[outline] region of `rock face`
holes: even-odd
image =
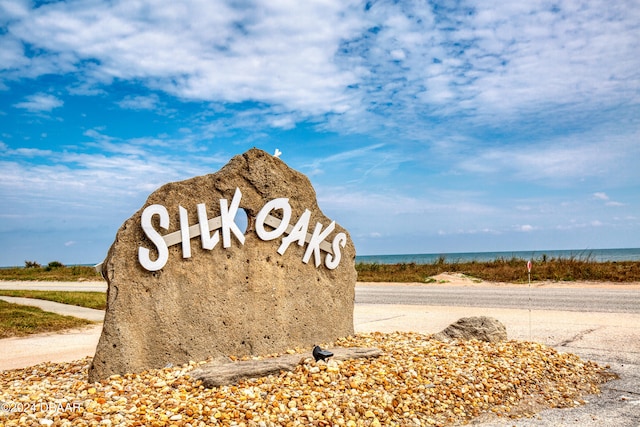
[[[473,339],[490,342],[497,342],[507,340],[507,334],[505,326],[499,321],[491,317],[482,316],[478,317],[472,317],[462,318],[450,325],[442,331],[434,335],[434,338],[440,340],[451,340],[455,339],[464,340],[469,340]]]
[[[353,334],[354,289],[357,275],[355,268],[355,249],[347,231],[327,218],[318,207],[314,189],[304,175],[288,167],[283,161],[256,148],[235,157],[218,172],[164,185],[150,195],[144,206],[121,226],[102,266],[102,272],[108,282],[107,306],[103,330],[89,373],[89,381],[96,381],[110,376],[214,357],[274,353],[298,346],[309,346]],[[247,214],[247,229],[243,234],[233,219],[234,204]],[[208,218],[209,230],[198,228]]]

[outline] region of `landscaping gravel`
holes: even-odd
[[[368,426],[453,425],[501,417],[528,417],[543,409],[573,407],[583,404],[585,395],[599,393],[598,385],[614,376],[606,368],[539,343],[516,341],[493,343],[470,341],[441,342],[427,335],[408,332],[363,334],[320,345],[329,349],[334,345],[346,347],[378,347],[384,352],[379,358],[316,362],[310,356],[293,371],[242,381],[234,385],[207,388],[189,376],[189,372],[205,363],[197,362],[136,374],[116,375],[100,383],[87,383],[88,358],[70,363],[48,363],[0,373],[0,424],[7,426],[71,425],[182,426],[224,425],[229,426]],[[288,353],[309,353],[310,349],[292,349]]]

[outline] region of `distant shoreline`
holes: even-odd
[[[441,260],[446,263],[479,262],[489,262],[501,259],[509,260],[513,258],[533,261],[540,260],[545,257],[549,259],[555,258],[585,260],[599,262],[622,261],[640,261],[640,248],[609,248],[607,249],[583,249],[549,250],[505,251],[483,252],[430,253],[406,254],[362,255],[356,255],[356,263],[371,264],[401,264],[405,263],[430,264]],[[83,267],[94,267],[98,262],[86,264],[64,264],[68,267],[78,266]],[[0,269],[19,268],[24,265],[15,265],[13,266],[0,266]]]
[[[622,261],[640,261],[640,248],[618,248],[614,249],[585,249],[551,250],[506,251],[484,252],[437,253],[421,254],[398,254],[376,255],[356,255],[356,263],[373,264],[399,264],[403,263],[430,264],[441,260],[446,263],[467,262],[477,261],[482,262],[489,262],[501,259],[509,260],[513,258],[533,261],[545,258],[549,259],[554,258],[585,260],[599,262]]]

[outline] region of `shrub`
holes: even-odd
[[[55,268],[64,267],[64,266],[61,262],[57,261],[53,261],[48,263],[48,267],[53,268]]]
[[[64,267],[64,265],[58,261],[51,261],[53,262],[49,262],[47,266],[45,267],[45,271],[51,271],[51,270]]]

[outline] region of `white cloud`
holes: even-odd
[[[215,157],[198,153],[183,152],[180,156],[159,152],[153,144],[146,145],[134,140],[123,140],[89,130],[87,137],[104,146],[103,152],[88,154],[83,147],[73,150],[41,150],[21,148],[7,150],[0,158],[0,199],[6,202],[3,206],[3,215],[15,215],[11,223],[0,223],[0,230],[25,228],[30,229],[42,227],[80,229],[113,221],[122,221],[143,203],[147,195],[165,183],[214,172],[228,160],[228,156]],[[48,162],[44,164],[24,162],[24,157],[47,156]],[[180,146],[183,142],[169,139],[166,143]]]
[[[15,104],[14,107],[18,108],[25,109],[31,112],[49,112],[56,108],[62,107],[63,103],[64,102],[52,95],[43,93],[39,93],[33,95],[27,96],[25,101]]]
[[[598,147],[534,147],[527,150],[515,150],[509,147],[493,148],[481,151],[477,155],[461,160],[459,167],[465,171],[479,174],[502,173],[506,172],[511,176],[515,176],[525,180],[574,179],[589,175],[600,175],[603,171],[598,166],[608,159],[600,157]]]
[[[0,37],[0,70],[8,70],[25,67],[29,64],[29,60],[24,55],[23,47],[18,39],[6,37]]]
[[[437,10],[404,2],[395,5],[380,2],[374,4],[370,12],[371,27],[377,30],[354,40],[345,56],[345,63],[361,64],[370,71],[359,86],[369,110],[377,112],[381,121],[405,132],[421,119],[432,117],[449,117],[453,114],[465,113],[465,119],[481,124],[499,125],[541,115],[554,120],[574,120],[569,111],[580,111],[582,115],[601,112],[604,105],[619,105],[622,100],[636,102],[635,90],[640,82],[636,70],[640,64],[637,59],[638,9],[625,2],[610,9],[608,2],[591,2],[574,9],[569,4],[561,3],[558,10],[548,3],[528,2],[513,6],[498,2],[487,2],[455,8],[442,7]],[[363,59],[357,62],[352,58],[354,53]]]
[[[253,100],[280,105],[309,114],[321,114],[342,109],[348,100],[343,88],[357,81],[355,70],[339,68],[332,59],[341,41],[361,30],[361,22],[349,12],[354,6],[346,2],[260,2],[256,4],[241,6],[219,2],[210,3],[195,1],[177,3],[167,0],[150,4],[121,1],[106,3],[58,3],[43,5],[23,19],[10,26],[11,33],[19,38],[56,54],[59,59],[68,54],[75,56],[75,63],[89,78],[97,82],[109,82],[113,79],[140,80],[150,86],[187,99],[239,102]]]
[[[367,236],[374,230],[384,236],[415,236],[427,233],[435,233],[438,229],[450,234],[470,233],[494,233],[494,227],[488,226],[487,218],[491,218],[495,221],[496,216],[501,214],[500,210],[465,192],[449,192],[405,195],[398,191],[369,188],[330,187],[316,186],[319,205],[327,215],[340,223],[356,235]],[[464,230],[459,230],[459,224],[465,224]]]
[[[594,1],[577,5],[570,3],[527,2],[515,5],[493,2],[435,8],[412,2],[362,4],[355,1],[283,1],[242,3],[162,0],[158,2],[54,2],[28,10],[23,3],[12,2],[4,6],[11,20],[1,41],[12,76],[31,76],[72,71],[79,81],[72,86],[74,93],[95,94],[115,79],[139,82],[154,90],[161,90],[181,98],[227,103],[260,102],[268,115],[274,105],[286,116],[270,118],[270,125],[290,130],[294,123],[330,114],[321,124],[330,128],[360,132],[385,129],[416,139],[425,139],[425,122],[464,114],[464,120],[492,126],[528,120],[529,124],[541,116],[556,120],[577,120],[596,111],[627,103],[637,104],[639,57],[637,53],[640,9],[627,2]],[[153,98],[123,99],[126,107],[153,108]],[[40,50],[38,56],[29,56],[20,49],[24,42]],[[443,134],[457,132],[455,122]],[[620,112],[632,116],[630,108]],[[441,135],[431,133],[432,142]]]
[[[531,143],[505,144],[498,146],[467,143],[467,151],[456,155],[454,168],[466,173],[482,175],[500,175],[506,178],[529,182],[543,182],[547,185],[558,186],[573,186],[586,180],[593,180],[594,184],[626,182],[637,175],[635,163],[640,156],[640,146],[635,142],[640,135],[635,131],[613,135],[606,128],[598,131],[551,137],[543,142],[535,141]]]
[[[324,173],[324,169],[328,167],[347,168],[365,168],[363,174],[366,175],[377,167],[381,166],[380,158],[384,158],[387,160],[386,165],[388,167],[390,162],[387,153],[380,152],[379,149],[384,147],[384,144],[374,144],[367,146],[361,147],[354,149],[350,149],[322,158],[313,159],[311,163],[303,166],[311,176]]]
[[[19,148],[12,151],[12,153],[22,157],[46,157],[52,154],[52,150],[46,150],[31,148]]]
[[[625,206],[625,204],[623,203],[611,200],[607,194],[603,192],[597,192],[593,194],[593,198],[599,200],[604,201],[606,206],[618,207]]]
[[[464,235],[470,236],[471,235],[500,235],[505,232],[494,229],[485,227],[480,229],[470,229],[460,228],[450,231],[438,230],[437,235],[441,236]]]
[[[159,103],[159,97],[155,94],[145,96],[127,96],[123,99],[117,103],[121,108],[136,110],[153,110],[157,108]]]
[[[35,148],[26,148],[22,147],[14,149],[10,148],[6,143],[0,142],[0,150],[2,151],[1,155],[4,157],[13,157],[17,158],[21,160],[34,158],[37,157],[48,157],[52,155],[54,151]]]
[[[635,56],[637,49],[634,33],[638,27],[638,10],[629,4],[620,3],[613,7],[607,7],[608,2],[590,2],[577,7],[565,2],[553,6],[545,3],[527,3],[514,8],[506,7],[501,3],[483,3],[478,9],[483,18],[476,20],[474,16],[468,18],[470,31],[462,36],[470,39],[472,47],[464,52],[464,57],[471,66],[469,73],[475,77],[474,83],[463,88],[492,113],[510,114],[539,108],[541,104],[551,106],[582,102],[590,105],[619,103],[620,99],[632,99],[631,88],[638,85],[638,77],[632,77],[637,62],[627,59]],[[484,57],[492,61],[481,68]],[[487,10],[491,10],[492,14],[483,14]]]

